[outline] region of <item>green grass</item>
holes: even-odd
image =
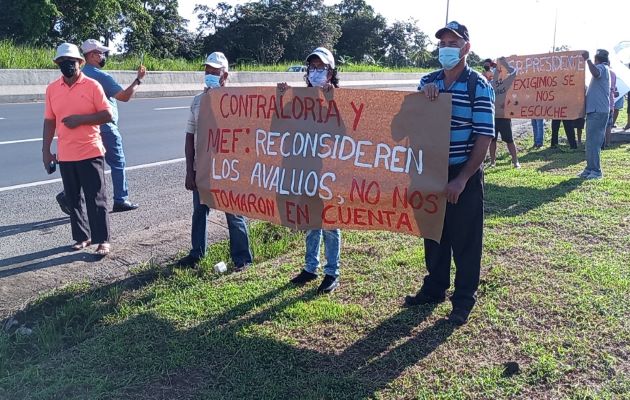
[[[28,337],[12,331],[0,333],[0,399],[123,399],[192,398],[217,399],[488,399],[630,399],[630,320],[630,144],[616,145],[602,153],[604,180],[585,181],[574,178],[583,165],[583,149],[531,150],[531,135],[518,141],[522,170],[513,170],[502,143],[496,168],[486,170],[486,223],[482,278],[477,305],[468,324],[457,330],[443,320],[450,310],[450,304],[409,309],[401,307],[402,296],[417,290],[424,272],[422,240],[386,232],[343,231],[341,287],[330,296],[315,296],[316,283],[297,289],[287,282],[303,266],[303,234],[259,222],[250,227],[257,264],[243,274],[214,275],[211,265],[228,257],[227,242],[213,245],[199,270],[176,269],[169,265],[140,265],[132,278],[100,288],[77,285],[49,294],[15,317],[34,332]],[[517,363],[518,373],[506,373],[505,364]]]
[[[18,45],[6,40],[0,40],[0,69],[57,69],[53,61],[55,50]],[[180,59],[159,59],[148,54],[144,56],[143,62],[148,71],[199,71],[203,70],[204,59],[192,60]],[[401,68],[391,68],[374,65],[358,64],[339,65],[339,72],[426,72],[426,69],[409,67]],[[284,62],[272,65],[261,65],[249,63],[244,63],[231,66],[233,71],[259,72],[285,72],[290,65],[303,65],[303,61],[294,61],[292,62]],[[105,70],[136,70],[142,61],[139,55],[126,56],[114,55],[108,59]]]

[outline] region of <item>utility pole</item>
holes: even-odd
[[[553,39],[553,43],[552,52],[555,52],[556,50],[556,34],[557,28],[558,12],[558,8],[556,5],[555,13],[554,30]]]
[[[446,20],[445,25],[448,24],[449,20],[448,18],[449,10],[449,6],[450,0],[447,0],[446,13]]]

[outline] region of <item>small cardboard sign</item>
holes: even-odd
[[[496,118],[550,119],[571,120],[584,117],[585,91],[585,71],[586,63],[582,56],[582,51],[561,52],[521,56],[514,56],[506,57],[507,63],[515,70],[515,74],[509,75],[503,66],[498,65],[500,84],[495,90],[496,99],[495,104]]]

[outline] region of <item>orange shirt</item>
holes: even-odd
[[[103,156],[105,152],[101,138],[99,125],[81,125],[73,129],[69,128],[61,122],[67,116],[74,115],[91,114],[109,109],[109,104],[101,86],[95,80],[88,78],[81,72],[78,79],[70,88],[61,77],[47,86],[44,119],[54,120],[56,124],[56,132],[58,139],[57,148],[58,152],[57,157],[59,161],[78,161]]]

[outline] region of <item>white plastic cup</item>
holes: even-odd
[[[220,261],[220,262],[214,265],[214,271],[217,273],[225,273],[227,270],[227,266],[225,262],[224,261]]]

